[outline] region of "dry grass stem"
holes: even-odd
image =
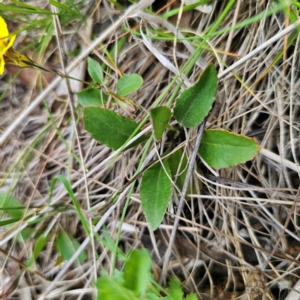
[[[143,122],[141,133],[128,143],[132,143],[144,134],[153,134],[148,112],[156,105],[173,105],[180,92],[194,84],[207,64],[214,64],[218,71],[218,89],[213,108],[207,119],[206,127],[223,129],[254,138],[262,147],[261,152],[252,160],[231,168],[213,170],[202,162],[199,156],[193,158],[193,149],[198,130],[181,128],[173,117],[170,123],[176,130],[167,130],[160,142],[152,140],[127,150],[121,149],[114,151],[92,139],[82,123],[83,110],[78,104],[73,86],[61,85],[65,79],[24,68],[17,77],[18,68],[9,66],[0,83],[2,93],[0,126],[1,192],[8,192],[26,206],[24,217],[16,222],[0,227],[0,298],[15,299],[95,299],[94,280],[103,270],[110,274],[115,268],[122,269],[123,255],[115,256],[114,249],[117,239],[120,252],[127,254],[132,248],[148,248],[153,260],[153,273],[156,281],[167,282],[173,274],[180,279],[186,293],[193,292],[200,299],[300,299],[299,269],[300,265],[299,205],[300,121],[299,72],[300,66],[298,20],[294,24],[282,10],[267,15],[266,11],[273,9],[278,1],[235,1],[222,19],[222,14],[231,1],[213,1],[206,7],[184,11],[180,0],[164,4],[143,0],[122,10],[110,1],[91,1],[79,11],[86,17],[90,30],[83,34],[80,28],[87,24],[74,20],[64,23],[58,16],[54,17],[57,27],[56,34],[43,51],[50,69],[55,70],[63,66],[67,75],[90,55],[103,65],[106,85],[115,92],[117,79],[123,74],[139,74],[144,78],[143,86],[130,96],[136,105],[135,113],[128,113],[110,101],[111,109],[138,122]],[[143,212],[140,199],[140,184],[143,171],[155,162],[179,149],[183,150],[192,166],[184,191],[174,185],[172,197],[161,225],[156,232],[150,231]],[[78,241],[78,248],[68,260],[63,260],[56,250],[56,236],[63,231]],[[89,228],[95,235],[88,236],[68,192],[62,182],[58,181],[49,197],[52,179],[63,174],[67,179]],[[28,37],[23,36],[18,47],[45,34],[38,27],[33,31],[28,29]],[[183,68],[203,41],[204,46],[188,73]],[[90,80],[83,65],[73,76],[86,81]],[[47,239],[37,257],[33,259],[37,244],[43,238]],[[216,30],[208,34],[218,20],[222,20]],[[83,252],[87,255],[83,263],[77,262]],[[167,18],[162,17],[176,9],[177,13]],[[59,49],[64,50],[66,55],[59,56]],[[33,15],[26,15],[27,20],[33,21]],[[48,3],[43,2],[43,7],[49,9]]]

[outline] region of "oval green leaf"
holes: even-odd
[[[101,106],[107,102],[108,96],[105,94],[100,90],[96,88],[89,88],[76,93],[79,102],[83,107],[92,106]]]
[[[159,106],[161,107],[158,107],[151,109],[150,114],[152,122],[154,133],[156,140],[161,140],[162,138],[163,133],[166,128],[167,127],[171,117],[171,112],[168,107],[163,106]]]
[[[0,192],[0,213],[3,211],[9,215],[10,217],[14,218],[19,221],[23,216],[25,212],[25,208],[23,204],[20,201],[13,197],[9,194],[4,192]]]
[[[140,295],[145,293],[150,282],[151,276],[151,267],[152,263],[148,251],[144,249],[138,250],[136,249],[131,251],[128,259],[125,264],[123,277],[124,281],[124,286],[128,289],[132,291],[136,295]]]
[[[143,81],[142,77],[137,74],[126,74],[119,79],[117,83],[117,94],[121,97],[127,96],[129,94],[137,90],[142,86],[143,82]]]
[[[138,126],[133,120],[126,118],[108,109],[91,107],[86,107],[84,114],[84,124],[87,131],[91,133],[92,137],[101,143],[105,145],[114,150],[116,150],[123,146],[125,142],[129,139]]]
[[[93,60],[89,56],[87,61],[88,63],[88,70],[89,74],[95,83],[102,84],[103,82],[103,73],[102,69],[100,65],[97,61]]]
[[[180,125],[189,128],[194,127],[201,123],[208,114],[211,109],[214,98],[216,93],[217,85],[217,71],[213,65],[209,65],[203,72],[200,78],[195,85],[183,91],[180,95],[176,102],[174,109],[174,115]]]
[[[243,163],[251,159],[256,155],[257,155],[261,148],[254,139],[250,138],[223,130],[205,130],[202,139],[201,144],[199,149],[199,153],[204,160],[212,167],[216,169],[224,168],[234,166],[238,164]]]
[[[159,161],[154,165],[144,172],[142,179],[140,190],[140,194],[143,210],[147,221],[151,230],[156,230],[160,224],[162,220],[164,215],[171,196],[172,188],[172,184],[170,180],[171,173],[168,164],[164,161],[164,168]]]
[[[76,241],[73,237],[62,231],[58,235],[56,239],[55,245],[58,253],[61,255],[64,260],[69,260],[74,254],[79,247],[80,245],[77,240]],[[86,260],[87,257],[85,251],[82,251],[80,255],[78,256],[78,260],[81,264],[82,263]]]

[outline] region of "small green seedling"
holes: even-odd
[[[119,114],[107,108],[106,105],[110,96],[117,104],[117,105],[130,114],[135,112],[135,106],[132,101],[126,96],[136,91],[143,85],[143,79],[138,74],[127,74],[120,78],[117,83],[116,92],[110,91],[105,85],[104,80],[103,71],[99,63],[89,57],[88,62],[88,72],[94,82],[86,89],[78,93],[77,96],[80,104],[85,108],[83,121],[86,129],[92,136],[96,140],[114,150],[121,148],[131,137],[139,133],[138,124],[130,118],[126,118]],[[131,147],[139,143],[148,137],[143,136],[134,143]]]
[[[117,83],[117,93],[98,91],[94,88],[78,94],[79,101],[85,107],[84,123],[86,128],[96,140],[114,150],[120,149],[123,145],[140,132],[140,125],[129,118],[124,117],[113,111],[100,107],[107,100],[106,96],[113,95],[115,99],[120,99],[126,103],[126,96],[142,86],[142,79],[136,74],[122,76]],[[140,194],[143,210],[150,228],[154,231],[161,223],[172,194],[172,187],[174,183],[181,189],[184,181],[187,167],[187,159],[183,153],[176,157],[173,153],[170,158],[159,161],[144,171],[140,188]],[[260,147],[253,139],[223,130],[215,129],[204,131],[199,153],[204,161],[210,166],[217,169],[231,167],[251,159],[260,151]],[[197,82],[191,87],[183,91],[179,96],[174,107],[173,116],[181,126],[189,128],[198,126],[208,116],[213,104],[217,89],[217,71],[213,65],[209,65],[203,72]],[[165,131],[170,128],[169,123],[173,114],[169,108],[164,106],[160,106],[150,110],[154,138],[158,141],[161,140]],[[95,84],[104,85],[103,73],[99,64],[92,60],[88,59],[88,70]],[[149,137],[144,135],[131,146],[136,145]]]
[[[170,280],[168,291],[164,290],[161,286],[157,291],[157,285],[153,283],[153,277],[151,273],[152,263],[148,251],[135,249],[131,251],[128,259],[125,263],[124,268],[122,272],[115,270],[113,277],[111,278],[106,274],[102,274],[96,283],[97,295],[97,300],[157,300],[161,299],[170,300],[197,300],[196,294],[190,294],[185,298],[179,281],[174,278]],[[165,295],[160,295],[163,290]]]

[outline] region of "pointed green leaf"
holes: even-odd
[[[234,166],[238,164],[243,163],[253,158],[260,151],[260,147],[254,139],[250,138],[223,130],[206,130],[204,131],[199,151],[199,153],[204,160],[212,167],[217,169],[229,167]]]
[[[188,300],[197,300],[197,296],[194,294],[190,294],[188,295],[187,295],[185,299]]]
[[[180,282],[174,277],[172,277],[169,284],[169,293],[173,299],[174,300],[182,300],[183,298],[184,293],[183,293]]]
[[[23,204],[18,200],[11,196],[7,193],[3,192],[0,192],[0,214],[2,210],[3,211],[9,215],[11,217],[19,220],[23,217],[25,209]]]
[[[157,296],[156,294],[152,293],[147,293],[146,295],[146,299],[149,300],[163,300],[161,299],[166,300],[173,300],[172,298],[167,296],[165,297]]]
[[[108,96],[105,94],[100,90],[95,88],[89,88],[76,93],[79,102],[81,106],[85,107],[90,106],[102,106],[103,104],[107,102]]]
[[[113,279],[106,277],[102,277],[97,280],[96,284],[97,292],[98,290],[97,296],[97,300],[137,300],[140,298],[135,297],[131,291],[124,287],[118,282]]]
[[[142,86],[143,82],[143,81],[142,77],[136,74],[126,74],[119,79],[117,83],[117,94],[121,97],[127,96],[129,94],[137,90]]]
[[[162,138],[163,133],[166,128],[167,127],[171,117],[171,112],[168,108],[164,106],[159,106],[161,107],[158,107],[151,109],[150,114],[154,131],[154,133],[156,140],[161,140]]]
[[[20,221],[20,218],[9,218],[11,219],[7,219],[3,221],[0,221],[0,227],[1,227],[5,226],[10,225],[12,224]]]
[[[180,125],[184,126],[189,128],[194,127],[201,123],[208,114],[212,106],[216,92],[217,86],[217,73],[215,68],[213,65],[209,65],[203,72],[197,83],[193,86],[183,91],[180,95],[176,102],[174,109],[174,115]]]
[[[43,236],[40,236],[34,245],[33,257],[35,261],[36,258],[37,260],[37,258],[43,249],[44,247],[47,243],[50,237],[50,235],[45,236],[41,235]]]
[[[88,70],[89,74],[95,83],[102,84],[103,82],[103,72],[101,67],[99,63],[96,61],[88,57],[88,61],[87,59],[88,65]]]
[[[49,235],[45,236],[43,235],[41,236],[40,236],[34,245],[34,249],[33,254],[27,262],[27,264],[26,262],[27,267],[31,268],[41,252],[48,241],[50,237]]]
[[[79,247],[80,246],[78,242],[72,237],[62,231],[58,235],[56,239],[56,243],[55,243],[57,251],[62,257],[65,260],[69,260],[74,254]],[[85,261],[87,256],[86,255],[85,251],[82,251],[80,255],[78,257],[78,261],[81,263]]]
[[[54,177],[52,181],[51,180],[50,190],[48,203],[51,203],[50,199],[55,187],[56,183],[58,180],[63,184],[69,195],[72,201],[78,216],[84,228],[87,235],[89,235],[90,231],[90,228],[88,223],[84,216],[79,203],[76,197],[75,196],[70,182],[65,176],[61,175],[56,175],[58,176]]]
[[[139,295],[145,293],[151,278],[151,265],[152,263],[148,251],[144,249],[140,250],[135,249],[131,251],[129,258],[125,263],[124,272],[124,286],[128,289],[132,291],[135,295]]]
[[[154,165],[144,172],[142,179],[140,190],[140,194],[143,210],[150,227],[153,231],[157,229],[161,222],[165,213],[168,204],[171,196],[172,188],[172,184],[169,178],[171,174],[168,164],[164,161],[164,168],[159,161]]]
[[[91,133],[92,137],[101,143],[107,145],[110,149],[116,150],[123,146],[138,126],[133,120],[126,118],[112,111],[107,109],[91,107],[86,107],[84,114],[84,124],[87,131]]]
[[[32,228],[27,227],[21,231],[17,236],[17,240],[21,242],[27,241],[37,232]]]

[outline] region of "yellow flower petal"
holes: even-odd
[[[13,35],[7,44],[3,49],[3,54],[5,54],[8,49],[11,48],[15,40],[16,36],[17,35]]]
[[[25,56],[18,52],[13,49],[12,47],[16,37],[16,35],[12,35],[10,36],[7,25],[4,19],[0,16],[0,75],[3,74],[4,70],[5,64],[11,64],[16,65],[22,67],[29,67],[38,69],[42,70],[46,70],[45,69],[26,56]]]
[[[7,38],[9,35],[9,33],[6,22],[5,21],[1,16],[0,18],[0,39]]]
[[[6,22],[5,21],[1,16],[0,19],[0,74],[3,74],[5,65],[5,61],[3,56],[4,56],[7,51],[11,48],[15,40],[16,36],[16,35],[11,36],[10,40],[9,37],[9,33]]]
[[[0,75],[3,74],[4,70],[5,62],[4,64],[4,59],[2,55],[0,55]]]

